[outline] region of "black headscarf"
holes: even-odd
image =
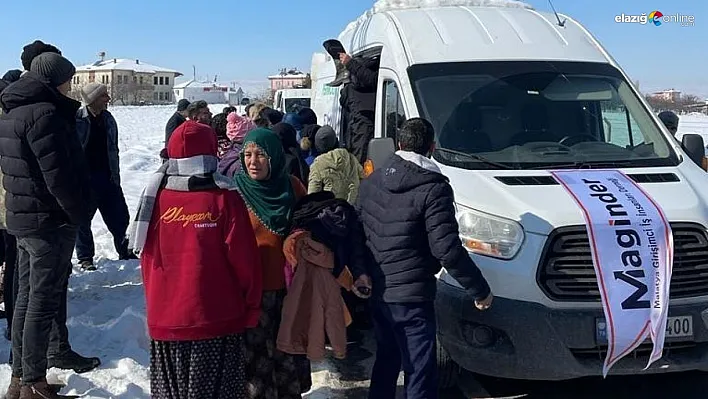
[[[290,124],[281,122],[276,124],[272,127],[272,131],[279,137],[285,153],[286,165],[286,170],[292,175],[296,177],[307,187],[309,176],[309,167],[303,158],[302,154],[297,143],[296,131]]]

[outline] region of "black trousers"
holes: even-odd
[[[398,376],[401,368],[404,370],[405,394],[406,399],[438,399],[438,384],[436,350],[436,322],[433,302],[413,303],[393,303],[375,302],[372,307],[374,326],[377,344],[376,359],[372,372],[369,399],[394,398],[396,390]]]
[[[64,345],[68,345],[68,332],[65,325],[68,278],[71,268],[71,261],[76,235],[76,228],[72,226],[65,226],[49,233],[17,238],[18,257],[17,270],[19,281],[19,288],[14,310],[12,330],[12,350],[13,354],[12,375],[18,377],[22,377],[24,383],[34,383],[46,377],[48,350],[62,351]],[[50,346],[50,340],[57,343]],[[54,341],[51,336],[57,337]]]
[[[128,254],[128,240],[125,235],[130,223],[129,211],[121,187],[111,181],[109,176],[92,175],[92,193],[89,208],[89,221],[83,225],[79,227],[76,243],[76,253],[79,261],[92,261],[95,254],[94,242],[91,227],[91,222],[96,212],[100,211],[102,217],[114,240],[114,246],[120,258],[124,259]]]
[[[7,330],[11,332],[12,321],[14,309],[14,304],[17,292],[18,282],[16,271],[17,253],[17,245],[15,237],[11,235],[4,229],[2,235],[3,243],[2,247],[3,251],[2,260],[5,264],[5,273],[3,279],[3,298],[7,323]]]

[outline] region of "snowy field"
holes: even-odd
[[[80,375],[70,372],[53,369],[49,371],[50,382],[60,382],[68,386],[61,392],[89,398],[149,398],[148,348],[149,344],[145,321],[145,306],[138,261],[116,261],[111,237],[98,214],[92,226],[95,238],[98,270],[94,272],[84,272],[75,267],[70,283],[68,324],[72,346],[81,354],[100,357],[103,364],[98,370]],[[118,107],[110,109],[118,121],[121,158],[122,184],[132,216],[135,211],[140,193],[148,176],[160,165],[159,152],[163,146],[165,123],[174,111],[174,106],[157,106],[153,107]],[[330,399],[338,397],[354,397],[342,389],[344,378],[333,361],[313,365],[313,378],[315,385],[311,393],[304,396],[309,399]],[[708,139],[708,117],[700,115],[688,115],[681,118],[680,133],[699,133]],[[370,365],[372,346],[370,342],[366,346],[369,354],[356,366],[359,378],[366,376]],[[0,392],[9,384],[10,367],[6,364],[0,366]],[[4,339],[0,344],[0,361],[6,361],[11,346]],[[362,382],[345,384],[350,388],[361,393],[366,389],[365,377]],[[214,114],[222,111],[223,105],[211,106]],[[355,364],[357,359],[349,359]]]

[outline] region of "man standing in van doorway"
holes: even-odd
[[[376,358],[372,372],[369,399],[394,398],[400,368],[404,369],[406,397],[410,399],[438,399],[435,298],[437,286],[436,274],[443,268],[463,286],[474,299],[478,310],[487,310],[491,305],[493,297],[487,281],[462,245],[455,213],[453,189],[436,164],[428,158],[434,149],[434,128],[427,120],[414,118],[404,122],[398,135],[399,149],[388,161],[361,182],[357,206],[364,228],[367,246],[372,256],[370,272],[372,290],[372,314],[377,343]],[[357,281],[356,285],[366,285],[370,281]]]
[[[379,57],[369,58],[358,57],[352,58],[348,53],[339,53],[339,59],[349,73],[349,82],[341,89],[340,102],[342,109],[342,116],[344,127],[344,141],[348,150],[355,155],[361,164],[366,163],[369,141],[374,137],[374,124],[379,63]]]

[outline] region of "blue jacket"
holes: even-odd
[[[108,158],[111,175],[111,181],[116,184],[120,184],[119,150],[118,147],[118,131],[117,122],[110,112],[106,110],[102,112],[100,116],[104,118],[107,131]],[[78,110],[76,120],[76,130],[83,149],[85,150],[88,143],[91,130],[89,114],[88,108],[84,106]]]

